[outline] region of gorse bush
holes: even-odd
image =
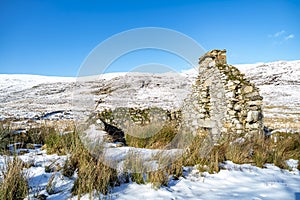
[[[12,158],[14,159],[10,159],[6,160],[6,164],[4,168],[0,170],[2,174],[1,175],[3,179],[0,183],[0,199],[3,200],[23,200],[28,194],[28,184],[26,176],[23,172],[24,164],[21,160],[16,157]]]

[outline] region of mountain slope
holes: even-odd
[[[103,107],[126,106],[132,107],[136,106],[141,107],[155,106],[170,109],[180,107],[181,103],[185,96],[189,94],[191,87],[197,74],[197,70],[193,69],[177,74],[159,74],[115,73],[92,77],[83,82],[75,78],[63,77],[51,77],[32,75],[10,75],[4,74],[0,75],[0,119],[11,118],[29,118],[46,116],[45,114],[74,110],[73,103],[84,98],[90,101],[87,105],[84,101],[81,109],[95,109],[98,101],[101,100],[101,104],[99,108]],[[281,61],[266,63],[235,65],[239,69],[260,88],[261,94],[264,98],[264,107],[265,123],[270,127],[274,129],[285,129],[300,130],[299,124],[300,112],[300,60],[295,61]],[[60,115],[61,119],[65,115]],[[69,115],[67,118],[74,117]]]

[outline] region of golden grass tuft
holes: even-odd
[[[126,131],[125,137],[126,143],[129,146],[140,148],[157,149],[162,149],[171,142],[176,135],[177,133],[176,124],[173,122],[171,122],[166,124],[162,125],[158,123],[155,123],[143,126],[136,126],[132,127]]]
[[[78,177],[75,182],[72,190],[72,194],[80,196],[80,195],[88,193],[92,197],[95,191],[104,194],[108,194],[110,190],[113,186],[118,183],[116,170],[115,170],[104,164],[103,157],[96,157],[91,154],[81,142],[77,131],[75,131],[69,135],[69,143],[66,149],[70,154],[70,156],[63,167],[62,174],[68,177],[72,177],[76,170]]]
[[[23,200],[28,194],[28,184],[26,176],[23,171],[24,165],[24,164],[21,160],[16,157],[15,157],[11,160],[6,160],[6,164],[5,169],[1,169],[1,175],[3,179],[0,183],[0,199],[5,200]]]

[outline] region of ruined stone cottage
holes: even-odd
[[[187,130],[194,132],[204,127],[210,129],[212,138],[216,143],[222,135],[231,134],[244,136],[263,133],[262,98],[259,93],[259,89],[244,76],[236,67],[227,64],[226,59],[226,50],[213,50],[203,55],[199,60],[199,72],[198,77],[193,87],[193,91],[191,97],[187,99],[183,113]]]
[[[125,134],[127,128],[133,126],[142,126],[151,123],[176,120],[180,126],[179,131],[182,133],[189,133],[196,134],[203,129],[209,130],[211,138],[216,144],[222,136],[229,134],[244,136],[257,134],[261,134],[263,130],[262,99],[259,93],[259,89],[244,76],[236,67],[227,64],[226,57],[226,50],[213,50],[200,57],[199,62],[198,75],[195,82],[192,86],[192,90],[191,94],[187,96],[181,108],[175,110],[165,110],[161,108],[149,108],[145,109],[135,108],[117,108],[114,110],[106,109],[98,114],[99,118],[106,123],[110,124],[124,130]]]

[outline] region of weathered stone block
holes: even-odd
[[[253,92],[254,88],[251,86],[245,86],[243,89],[243,93],[247,94]]]
[[[240,111],[242,108],[240,104],[235,104],[234,107],[235,112],[236,111]]]
[[[247,115],[247,117],[246,121],[249,122],[257,122],[259,119],[259,115],[261,114],[257,111],[249,111]]]

